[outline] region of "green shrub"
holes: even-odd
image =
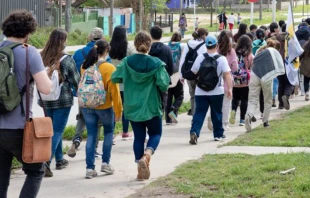
[[[31,35],[29,39],[29,43],[37,48],[42,49],[46,44],[48,40],[50,35],[54,28],[52,27],[46,27],[42,28],[38,28],[36,32],[32,35]],[[76,30],[73,32],[68,33],[67,44],[69,46],[79,45],[83,45],[87,44],[88,40],[88,34],[80,32],[82,31],[80,30]]]

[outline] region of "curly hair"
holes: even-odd
[[[229,52],[230,54],[230,52],[232,48],[232,44],[230,40],[231,36],[230,37],[231,33],[232,32],[225,30],[223,30],[218,37],[218,48],[219,54],[224,55],[222,56],[226,56]]]
[[[26,10],[18,10],[13,12],[2,22],[1,27],[3,34],[7,37],[24,38],[28,36],[30,34],[34,33],[37,27],[37,23],[31,12],[29,12]]]

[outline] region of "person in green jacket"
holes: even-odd
[[[126,119],[130,120],[134,134],[134,141],[133,145],[136,163],[138,163],[138,171],[137,180],[147,180],[150,176],[150,171],[149,167],[151,156],[154,153],[158,146],[162,135],[162,107],[161,94],[167,91],[170,81],[169,76],[165,68],[165,64],[159,59],[148,55],[152,41],[148,32],[139,32],[135,38],[134,44],[138,53],[124,58],[112,75],[111,79],[113,83],[124,83],[124,114]],[[145,148],[144,144],[147,131],[149,135],[149,139]]]

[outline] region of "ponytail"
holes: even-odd
[[[82,68],[85,69],[90,68],[88,67],[92,66],[98,62],[99,56],[101,56],[105,54],[106,53],[108,54],[110,50],[110,46],[108,42],[103,40],[98,40],[95,44],[93,48],[90,51],[86,57],[83,63],[83,64]]]

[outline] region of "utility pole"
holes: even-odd
[[[71,0],[66,0],[66,5],[65,20],[65,30],[68,32],[70,32],[71,28]]]
[[[110,24],[109,27],[110,25],[109,33],[111,39],[112,35],[114,27],[114,0],[110,0]]]
[[[59,0],[59,26],[61,29],[62,23],[62,0]]]
[[[276,0],[272,0],[272,22],[276,22]]]
[[[262,20],[262,0],[260,0],[260,4],[259,9],[260,9],[259,14],[259,20]]]
[[[213,23],[213,1],[211,1],[211,18],[210,27],[212,27]]]
[[[140,0],[139,7],[139,31],[142,31],[142,27],[143,15],[143,0]]]
[[[184,0],[180,0],[180,17],[182,13],[183,1]]]

